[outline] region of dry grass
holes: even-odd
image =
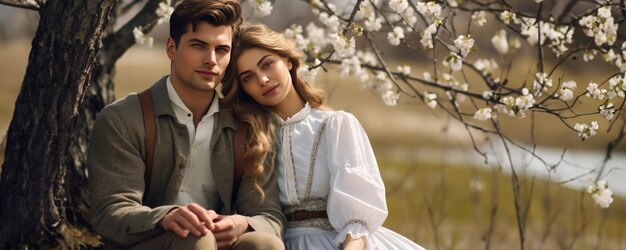
[[[389,217],[384,225],[412,239],[429,249],[485,249],[485,240],[488,230],[492,203],[497,207],[491,243],[492,249],[519,249],[519,239],[514,210],[510,177],[497,170],[476,169],[465,166],[442,166],[419,163],[384,161],[379,159],[382,173],[385,178],[388,193]],[[601,249],[626,249],[626,199],[616,197],[609,210],[603,210],[594,205],[590,196],[580,191],[576,191],[543,181],[535,180],[534,189],[530,190],[531,179],[527,178],[523,181],[522,196],[522,204],[530,203],[526,226],[526,249]]]

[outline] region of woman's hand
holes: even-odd
[[[365,236],[355,239],[352,238],[350,234],[347,234],[343,246],[344,246],[344,250],[361,250],[365,248],[366,240]]]

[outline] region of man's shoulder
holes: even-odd
[[[142,110],[138,95],[135,93],[131,93],[123,98],[119,99],[103,108],[97,115],[96,123],[115,124],[114,127],[126,127],[130,126],[140,128],[138,127],[143,127],[143,121]]]
[[[236,129],[237,124],[239,123],[237,118],[232,108],[233,107],[224,106],[220,106],[220,108],[216,116],[219,120],[222,125],[223,123],[225,127],[231,127]]]
[[[102,109],[101,114],[114,113],[121,115],[127,114],[132,115],[137,115],[137,111],[141,112],[141,105],[137,93],[131,93],[126,96],[113,102]]]

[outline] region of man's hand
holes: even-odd
[[[207,210],[195,203],[190,203],[190,204],[171,210],[159,223],[160,226],[167,231],[173,232],[182,238],[187,238],[190,233],[197,237],[203,236],[214,230],[215,226],[213,222],[215,220],[219,217],[213,210]]]
[[[218,249],[227,249],[231,247],[238,239],[241,235],[247,231],[248,224],[246,219],[239,215],[232,215],[230,216],[221,216],[214,221],[214,230],[211,230],[216,238]]]

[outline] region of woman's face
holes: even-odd
[[[260,104],[266,106],[273,107],[282,104],[289,94],[295,94],[293,89],[292,78],[289,71],[293,66],[291,62],[275,53],[270,51],[258,48],[250,48],[242,52],[236,62],[238,75],[238,79],[244,91]]]

